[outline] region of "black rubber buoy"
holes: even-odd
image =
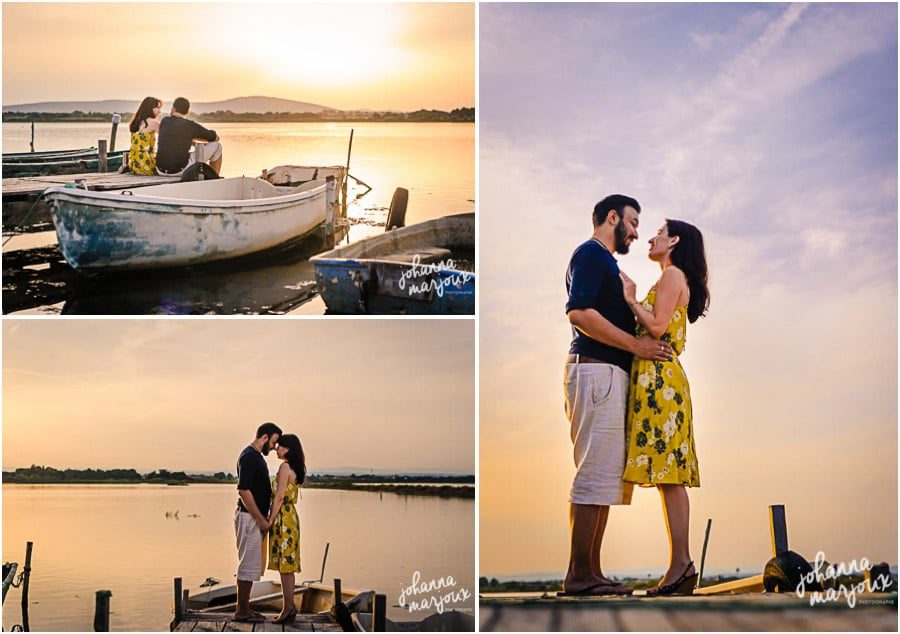
[[[409,194],[407,189],[403,188],[396,188],[392,198],[386,224],[386,232],[394,228],[399,228],[405,226],[405,216],[407,208]]]
[[[802,578],[807,577],[813,571],[812,567],[806,559],[795,552],[788,550],[774,557],[767,562],[763,575],[763,584],[766,592],[795,592]],[[808,591],[822,591],[821,585],[817,580],[811,583],[807,582],[804,587]]]
[[[186,168],[182,173],[180,181],[185,182],[203,180],[211,180],[221,178],[215,170],[209,165],[205,163],[194,163]]]

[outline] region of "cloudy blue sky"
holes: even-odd
[[[573,469],[561,387],[562,365],[570,335],[564,312],[564,274],[571,251],[591,234],[591,206],[609,192],[635,195],[642,204],[640,239],[619,262],[645,292],[659,272],[646,258],[647,240],[668,216],[693,222],[705,233],[710,267],[712,304],[709,316],[689,328],[684,364],[691,381],[702,488],[692,491],[693,554],[698,557],[707,516],[715,519],[708,564],[720,568],[761,566],[768,556],[767,504],[786,503],[792,547],[811,558],[822,548],[831,561],[859,558],[897,560],[897,12],[896,4],[736,4],[544,5],[482,4],[480,10],[480,269],[481,573],[507,574],[563,570],[566,562],[566,499]],[[611,570],[664,565],[667,551],[656,493],[639,490],[633,507],[613,513],[606,557]],[[845,530],[847,516],[854,518],[854,531]]]

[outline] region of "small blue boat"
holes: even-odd
[[[330,312],[344,314],[475,314],[475,213],[466,213],[447,216],[396,229],[337,248],[309,259],[315,265],[317,288]]]

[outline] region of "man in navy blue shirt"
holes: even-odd
[[[571,426],[576,472],[570,495],[570,517],[571,537],[569,566],[564,584],[564,593],[581,595],[629,594],[631,590],[603,576],[600,560],[600,550],[609,512],[609,505],[630,505],[632,485],[622,482],[626,454],[625,428],[629,375],[633,356],[666,361],[671,357],[671,347],[650,337],[635,338],[635,319],[625,299],[618,266],[613,253],[626,254],[632,242],[638,238],[640,205],[634,198],[617,194],[605,198],[593,208],[593,236],[574,250],[565,279],[568,295],[566,314],[572,326],[572,341],[565,370],[566,413]]]
[[[264,542],[263,537],[271,527],[268,516],[272,493],[267,464],[264,457],[275,447],[282,432],[278,425],[267,421],[258,427],[254,441],[243,450],[237,462],[238,483],[237,487],[239,500],[235,514],[235,530],[239,560],[237,575],[237,600],[234,617],[239,621],[261,622],[265,620],[260,613],[250,608],[249,602],[253,582],[258,581],[265,563]]]

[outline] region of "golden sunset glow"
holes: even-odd
[[[449,109],[474,106],[474,8],[473,4],[289,3],[131,3],[65,4],[6,4],[3,9],[3,105],[48,101],[120,99],[138,99],[149,94],[168,100],[182,94],[194,101],[212,101],[255,95],[287,98],[343,110],[363,109],[384,110]],[[60,57],[60,51],[77,51],[77,64]]]

